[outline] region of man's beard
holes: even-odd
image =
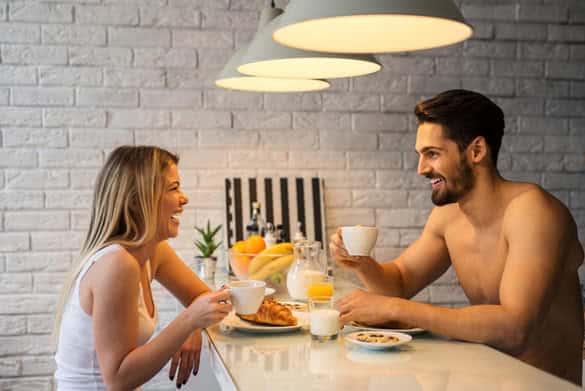
[[[437,206],[440,206],[456,202],[463,196],[473,188],[474,182],[474,176],[471,167],[467,162],[463,156],[457,168],[457,174],[454,179],[453,179],[448,182],[443,176],[443,184],[441,189],[433,190],[431,198],[433,203]],[[453,188],[448,188],[448,183],[453,182]]]

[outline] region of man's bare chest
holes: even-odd
[[[503,235],[498,230],[481,236],[468,232],[453,232],[445,237],[451,261],[463,289],[472,304],[499,304],[499,290],[508,250]]]

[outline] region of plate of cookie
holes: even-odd
[[[383,331],[358,331],[346,335],[345,340],[352,344],[361,347],[374,350],[382,350],[396,347],[407,343],[412,340],[412,336],[407,334],[395,332]]]

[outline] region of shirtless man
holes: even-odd
[[[432,188],[432,200],[435,205],[420,237],[393,261],[381,264],[370,257],[350,257],[343,246],[340,229],[331,237],[330,248],[333,257],[341,266],[353,269],[368,289],[354,291],[337,302],[342,322],[357,321],[369,324],[378,324],[395,321],[417,326],[451,338],[487,344],[539,368],[577,384],[581,384],[583,328],[583,311],[577,270],[584,258],[575,223],[568,210],[560,201],[535,184],[507,181],[498,174],[496,164],[504,127],[503,111],[482,94],[461,90],[451,90],[418,104],[414,110],[419,122],[415,149],[419,157],[418,174],[429,178]],[[446,308],[408,300],[444,273],[452,265],[471,305],[463,308]]]

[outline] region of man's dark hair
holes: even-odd
[[[503,110],[483,94],[465,90],[458,89],[443,92],[427,100],[418,103],[415,108],[415,114],[419,123],[428,122],[442,125],[445,130],[446,137],[454,141],[462,152],[478,136],[483,136],[490,149],[492,162],[496,166],[497,160],[505,125]]]

